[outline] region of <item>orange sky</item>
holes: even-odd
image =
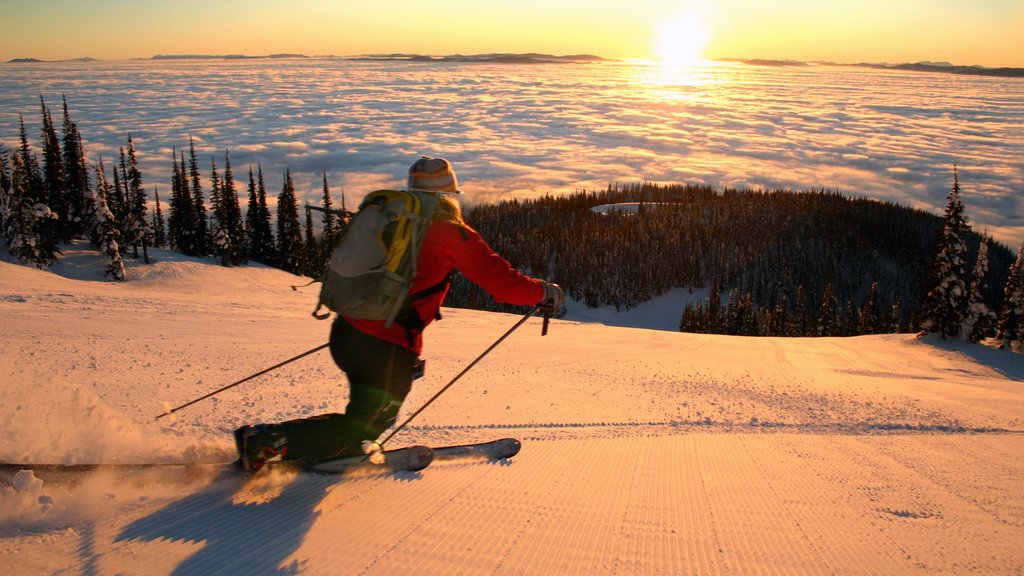
[[[870,0],[827,2],[819,0],[775,0],[769,3],[752,0],[650,0],[624,4],[619,0],[528,0],[506,1],[452,0],[429,4],[407,0],[340,2],[333,0],[181,0],[153,3],[130,0],[48,0],[44,2],[0,0],[5,22],[0,61],[28,57],[51,60],[87,57],[114,59],[147,57],[158,54],[245,54],[300,53],[308,55],[347,55],[387,52],[410,52],[434,54],[505,52],[587,53],[616,58],[656,58],[660,30],[683,14],[701,24],[702,58],[726,57],[821,60],[845,63],[943,61],[964,65],[1024,67],[1024,3],[1017,0]]]

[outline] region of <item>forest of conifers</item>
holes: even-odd
[[[936,236],[942,225],[941,217],[891,203],[847,197],[831,191],[780,191],[722,190],[704,186],[637,184],[610,186],[603,191],[477,206],[467,210],[466,221],[517,267],[560,284],[568,296],[592,306],[608,305],[625,310],[676,287],[708,287],[712,296],[687,312],[679,309],[681,327],[687,331],[759,335],[845,335],[918,330],[917,313],[925,296]],[[987,304],[998,311],[1013,256],[1011,249],[990,240]],[[494,304],[481,290],[457,278],[447,305],[509,311],[519,308]],[[595,207],[621,203],[642,203],[633,211],[594,211]],[[980,235],[972,233],[967,242],[972,262],[977,252]]]

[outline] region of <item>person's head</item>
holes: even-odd
[[[423,156],[410,167],[409,172],[407,189],[412,190],[417,190],[437,193],[438,201],[435,213],[450,221],[463,223],[459,201],[461,193],[455,172],[448,160],[441,158],[434,158]]]
[[[461,194],[458,184],[456,174],[449,161],[443,158],[434,158],[423,156],[410,167],[408,178],[408,189],[453,194]]]

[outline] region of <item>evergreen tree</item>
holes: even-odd
[[[312,212],[307,205],[306,209],[305,240],[304,250],[306,255],[306,268],[301,274],[313,278],[320,278],[323,273],[323,269],[321,265],[320,244],[315,233],[312,216]]]
[[[900,333],[902,329],[901,309],[898,297],[892,305],[887,308],[881,319],[880,333]]]
[[[190,153],[189,174],[191,185],[192,205],[193,215],[192,219],[194,226],[193,231],[194,235],[193,240],[194,251],[196,256],[208,256],[211,252],[211,245],[209,236],[207,211],[204,201],[204,195],[201,183],[201,178],[193,141],[190,136]]]
[[[874,334],[878,332],[879,320],[877,312],[878,302],[878,282],[872,282],[868,298],[862,306],[858,315],[858,320],[857,333],[863,335]]]
[[[725,324],[724,317],[722,310],[721,293],[721,284],[719,278],[713,277],[705,309],[706,313],[706,319],[704,323],[705,330],[709,333],[720,333]]]
[[[166,224],[162,212],[158,191],[154,188],[155,204],[154,213],[152,219],[151,227],[152,233],[152,243],[155,248],[167,248],[167,242]]]
[[[120,229],[116,222],[115,217],[107,205],[107,198],[111,189],[106,179],[102,159],[96,167],[96,188],[94,209],[97,225],[96,236],[98,249],[106,258],[106,275],[113,280],[121,281],[125,279],[126,275],[125,269],[119,246]]]
[[[182,170],[182,166],[178,161],[178,151],[172,148],[172,162],[173,168],[171,182],[171,195],[169,201],[169,211],[167,233],[167,237],[170,248],[189,255],[190,232],[186,223],[192,214],[190,196],[185,185]]]
[[[852,297],[846,299],[845,311],[842,323],[842,336],[853,336],[857,335],[858,320],[857,307],[856,307]]]
[[[258,168],[258,180],[254,183],[251,166],[249,172],[249,191],[250,197],[247,218],[251,255],[254,260],[269,265],[277,265],[277,260],[271,221],[271,217],[267,203],[265,184],[261,164]]]
[[[142,176],[139,169],[133,139],[129,133],[128,141],[127,164],[122,147],[122,176],[125,189],[126,208],[124,229],[125,233],[124,239],[125,243],[132,246],[134,257],[139,257],[139,246],[143,249],[144,263],[150,263],[148,256],[148,246],[151,241],[151,233],[147,216],[146,197],[142,184]]]
[[[279,267],[284,270],[296,274],[301,274],[304,269],[306,261],[303,247],[302,234],[298,214],[298,207],[290,172],[286,169],[282,191],[278,198],[277,217],[277,233],[278,243],[277,250],[279,257]]]
[[[996,338],[1001,348],[1009,347],[1018,350],[1024,349],[1024,242],[1017,251],[1016,258],[1010,269],[1009,276],[1004,289],[1004,298],[997,329]]]
[[[43,229],[48,221],[57,217],[42,200],[45,194],[42,175],[36,158],[29,145],[23,120],[20,126],[21,148],[11,154],[10,190],[7,195],[7,208],[3,219],[5,228],[4,235],[10,253],[22,262],[44,268],[56,261],[59,252],[52,236],[43,233]]]
[[[211,216],[209,220],[210,236],[210,247],[213,255],[221,258],[222,265],[227,265],[226,260],[226,253],[225,246],[229,240],[227,234],[223,231],[222,222],[224,217],[220,194],[221,183],[216,164],[215,158],[211,157],[210,184],[210,202]]]
[[[968,295],[967,312],[962,322],[961,331],[968,341],[976,343],[994,335],[996,322],[996,315],[988,306],[985,301],[985,294],[988,290],[987,280],[988,272],[988,239],[984,237],[980,243]]]
[[[792,314],[788,317],[786,335],[796,337],[808,335],[807,332],[808,316],[806,299],[804,286],[801,284],[797,286],[796,300]]]
[[[333,209],[333,202],[330,193],[326,176],[326,172],[323,173],[323,195],[322,199],[323,219],[322,241],[320,247],[321,262],[319,267],[325,270],[326,262],[333,249],[336,236],[339,231],[338,222],[339,220]]]
[[[223,180],[218,179],[215,160],[212,169],[212,181],[214,213],[215,217],[213,238],[216,252],[221,258],[222,266],[236,266],[247,262],[247,252],[245,234],[241,218],[238,202],[238,198],[230,163],[230,154],[225,153],[226,160],[225,171]]]
[[[252,259],[259,261],[259,254],[261,254],[261,247],[257,245],[258,240],[255,236],[258,225],[259,209],[257,190],[253,171],[250,163],[248,173],[247,198],[248,198],[245,222],[245,230],[250,248]]]
[[[817,335],[824,337],[841,335],[837,323],[838,301],[834,294],[832,282],[828,282],[825,287],[818,316],[817,329]]]
[[[63,109],[63,148],[64,183],[68,205],[68,214],[69,232],[72,237],[82,235],[89,236],[96,224],[92,219],[95,215],[95,211],[92,207],[94,192],[90,184],[88,167],[80,134],[76,125],[71,119],[66,98],[62,97]]]
[[[71,240],[66,222],[69,215],[69,211],[64,182],[65,174],[60,144],[50,113],[41,95],[40,98],[43,125],[42,132],[42,170],[44,189],[42,200],[54,214],[56,218],[49,218],[39,231],[47,238],[43,241],[56,245],[58,242]]]
[[[700,333],[700,324],[697,312],[692,302],[688,302],[685,307],[680,320],[679,329],[680,332],[696,333]]]
[[[931,275],[930,289],[922,306],[922,328],[931,333],[939,333],[943,338],[960,336],[961,322],[967,311],[967,247],[965,242],[969,229],[964,212],[964,206],[960,198],[960,189],[957,172],[954,166],[954,184],[948,196],[942,228],[937,242]]]
[[[86,190],[84,194],[79,221],[82,226],[81,233],[82,237],[89,240],[93,246],[99,248],[100,244],[98,215],[100,211],[97,202],[98,189],[100,188],[100,183],[96,182],[95,189],[91,184]],[[102,156],[99,164],[95,165],[92,169],[96,171],[100,170],[102,165]],[[104,179],[104,186],[109,186]]]
[[[127,211],[126,206],[126,199],[122,182],[122,174],[126,172],[123,147],[120,155],[121,160],[120,164],[116,164],[112,167],[113,181],[110,194],[107,199],[108,208],[114,217],[114,221],[117,223],[122,239],[124,235],[123,223]]]
[[[11,184],[10,171],[8,167],[7,152],[2,143],[0,143],[0,240],[5,246],[7,242],[4,223],[6,211],[9,209],[9,200],[11,189]]]

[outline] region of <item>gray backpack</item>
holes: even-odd
[[[420,246],[432,220],[437,198],[429,192],[398,190],[378,190],[368,194],[336,243],[328,263],[314,317],[324,319],[330,316],[330,312],[320,313],[322,306],[346,318],[382,320],[388,328],[394,323],[407,300],[416,269]]]

